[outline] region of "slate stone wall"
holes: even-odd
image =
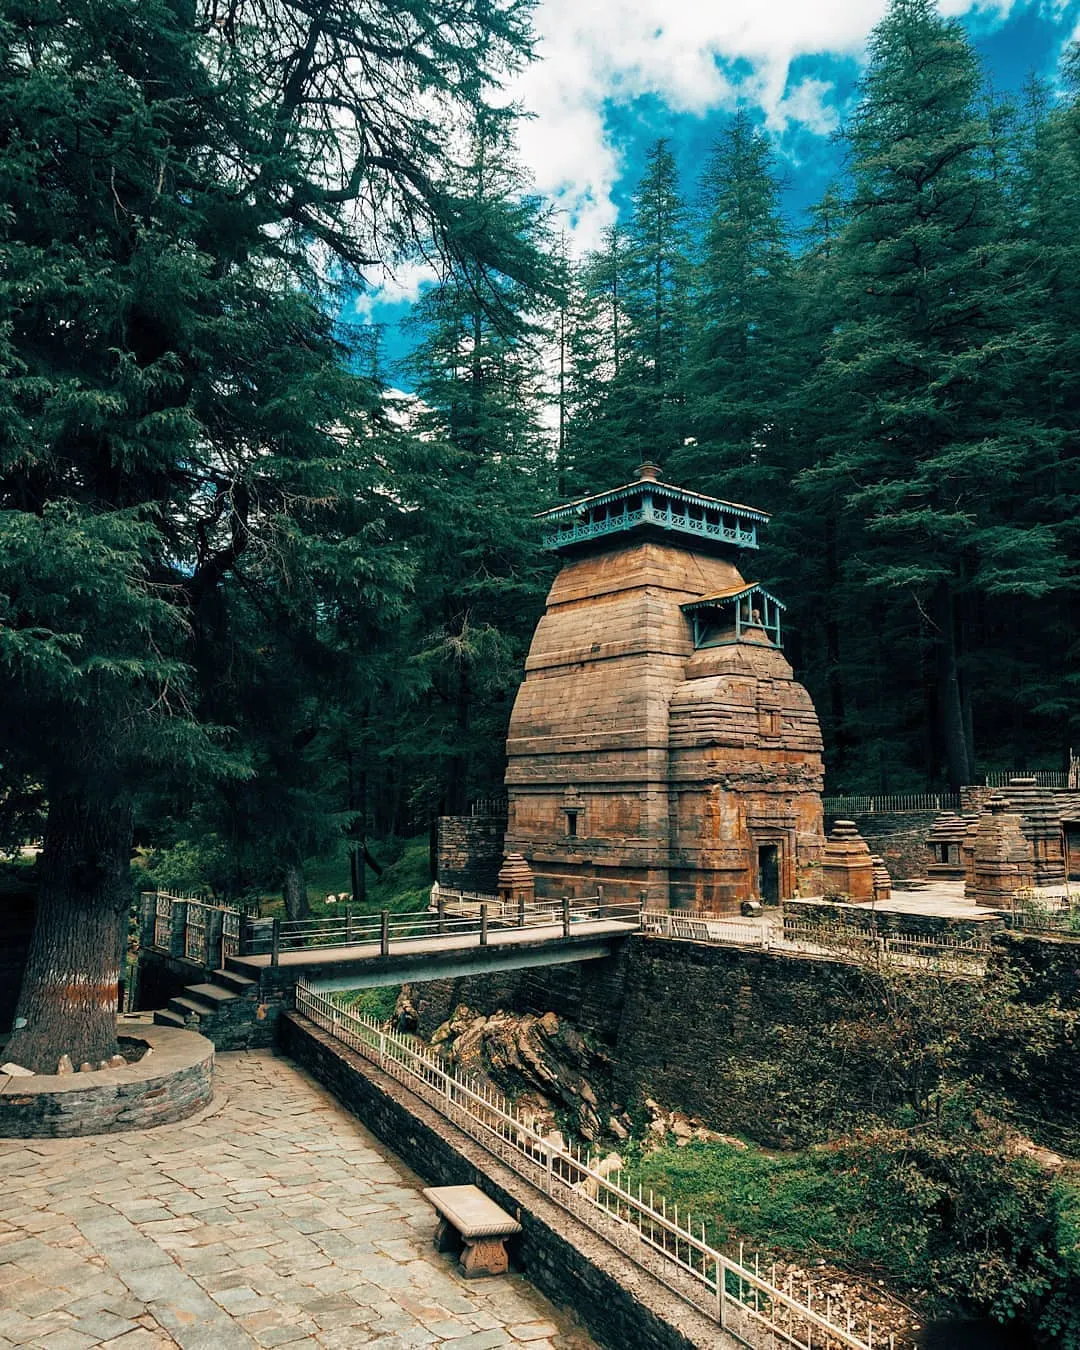
[[[497,889],[497,879],[504,855],[505,816],[445,816],[438,819],[437,877],[440,885],[494,895]]]
[[[934,821],[942,813],[935,811],[875,813],[852,816],[860,833],[867,843],[872,854],[882,856],[891,878],[925,878],[931,859],[926,840]],[[834,821],[830,817],[826,822],[826,828],[830,830]]]
[[[397,1083],[304,1018],[290,1012],[280,1020],[281,1048],[319,1080],[395,1153],[433,1185],[475,1184],[521,1222],[524,1232],[510,1243],[511,1255],[530,1281],[557,1304],[572,1309],[600,1344],[616,1350],[691,1350],[701,1346],[735,1350],[735,1344],[712,1322],[687,1307],[650,1276],[577,1221]]]
[[[830,1043],[830,1026],[854,1018],[875,996],[857,967],[839,962],[638,936],[628,939],[617,959],[414,986],[422,1034],[429,1035],[461,1002],[484,1014],[502,1008],[523,1012],[556,1011],[607,1042],[612,1056],[614,1098],[633,1111],[647,1096],[702,1118],[713,1128],[783,1145],[792,1117],[828,1115],[832,1095],[839,1118],[873,1108],[873,1063],[843,1065],[843,1082]],[[1041,1060],[1034,1064],[1025,1045],[1003,1045],[993,1064],[980,1066],[1024,1112],[1070,1128],[1080,1117],[1080,1061],[1068,1027],[1062,1022]],[[1080,941],[993,933],[987,924],[978,930],[998,947],[997,960],[1018,974],[1020,996],[1036,1004],[1057,997],[1065,1010],[1080,1009]],[[919,931],[963,934],[945,921],[928,919]],[[778,1103],[774,1094],[781,1089],[801,1099]],[[783,1064],[784,1082],[774,1075]]]
[[[154,1053],[131,1065],[63,1076],[37,1075],[31,1078],[0,1078],[0,1137],[25,1138],[59,1138],[146,1128],[181,1120],[208,1104],[212,1098],[214,1049],[210,1041],[194,1032],[170,1028],[137,1026],[128,1034],[151,1043]]]
[[[187,985],[197,983],[206,979],[206,969],[201,964],[171,956],[159,950],[145,947],[140,950],[138,960],[138,972],[134,1011],[151,1011],[164,1008],[172,997],[182,994]]]
[[[431,981],[410,985],[412,1001],[419,1015],[419,1032],[429,1038],[461,1003],[484,1013],[500,1007],[517,1013],[551,1011],[588,1029],[611,1044],[617,1038],[626,982],[626,944],[612,957],[584,962]]]
[[[869,904],[855,905],[814,901],[787,901],[784,906],[784,914],[802,921],[812,922],[827,919],[837,919],[861,926],[872,924],[881,932],[930,937],[944,936],[961,939],[977,938],[988,941],[992,936],[1005,930],[1006,920],[992,917],[976,919],[894,912],[878,909],[872,911]]]

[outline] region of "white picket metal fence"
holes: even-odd
[[[480,1081],[449,1066],[418,1039],[391,1032],[373,1020],[343,1008],[301,981],[296,988],[296,1010],[399,1082],[520,1175],[740,1341],[756,1350],[871,1350],[894,1346],[894,1335],[876,1333],[871,1322],[860,1328],[850,1314],[835,1310],[831,1295],[821,1295],[808,1283],[805,1296],[772,1267],[767,1278],[757,1257],[751,1264],[741,1247],[738,1261],[708,1244],[705,1225],[638,1185],[635,1192],[620,1171],[604,1174],[597,1159],[578,1149],[555,1146],[505,1098]]]
[[[958,793],[939,793],[873,794],[827,796],[822,799],[824,813],[828,816],[841,818],[858,815],[958,810],[960,806],[960,797]]]
[[[652,935],[717,944],[756,947],[768,949],[773,931],[767,922],[730,917],[717,918],[679,910],[645,910],[642,917],[642,930]]]
[[[780,921],[770,916],[752,920],[734,916],[714,917],[680,910],[645,910],[642,916],[642,931],[651,935],[676,939],[865,963],[874,958],[891,959],[905,965],[962,974],[982,974],[993,947],[979,938],[962,938],[950,935],[894,934],[867,926],[825,921],[802,921],[788,917]]]
[[[799,922],[788,918],[777,931],[773,949],[851,960],[863,963],[877,959],[949,973],[980,975],[985,973],[986,961],[993,951],[992,945],[978,938],[962,938],[950,935],[897,934],[871,928],[830,922]]]

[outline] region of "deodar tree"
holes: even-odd
[[[40,1072],[54,1072],[62,1055],[95,1065],[116,1051],[115,990],[128,921],[133,807],[150,785],[249,772],[241,743],[207,713],[195,671],[229,617],[223,587],[269,595],[296,618],[318,598],[303,579],[319,541],[340,540],[339,560],[320,567],[360,602],[386,580],[371,515],[354,531],[357,500],[390,501],[377,480],[394,469],[384,447],[373,454],[371,384],[352,369],[335,320],[334,286],[354,285],[416,243],[463,260],[482,247],[487,267],[499,267],[499,242],[480,238],[453,188],[447,144],[455,125],[529,49],[526,9],[515,0],[448,6],[437,0],[321,0],[3,0],[0,81],[0,365],[0,745],[0,783],[40,784],[47,802],[38,915],[7,1057]]]

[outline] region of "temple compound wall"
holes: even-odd
[[[533,639],[510,724],[507,746],[508,823],[505,846],[530,860],[539,898],[591,893],[603,885],[604,897],[723,913],[752,898],[773,902],[797,894],[820,894],[822,746],[815,710],[780,649],[780,602],[739,573],[740,559],[756,545],[756,527],[765,514],[662,484],[648,464],[634,483],[548,513],[556,527],[548,545],[564,557]]]

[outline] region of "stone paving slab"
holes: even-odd
[[[250,1350],[279,1346],[294,1350],[399,1350],[442,1345],[452,1350],[591,1350],[593,1344],[518,1274],[466,1282],[452,1260],[432,1249],[436,1215],[421,1193],[422,1182],[306,1074],[267,1051],[218,1055],[215,1106],[195,1120],[146,1131],[71,1140],[0,1141],[0,1350],[164,1350]]]

